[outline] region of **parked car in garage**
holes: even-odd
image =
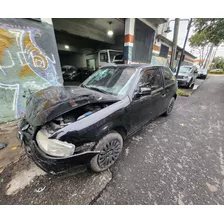
[[[193,87],[195,83],[195,81],[198,75],[197,67],[195,66],[181,66],[179,72],[178,77],[177,75],[178,86],[183,86],[189,88],[193,88]]]
[[[26,113],[19,126],[19,138],[24,144],[26,152],[34,161],[38,166],[47,172],[53,174],[63,172],[72,167],[82,164],[87,164],[93,171],[98,172],[108,169],[118,159],[123,147],[123,141],[137,131],[144,125],[151,120],[160,115],[170,115],[176,99],[177,83],[175,78],[169,68],[161,66],[139,65],[118,65],[104,67],[100,69],[93,74],[78,87],[70,87],[66,86],[54,87],[49,87],[34,94],[27,100],[26,109]]]
[[[75,77],[78,75],[77,68],[74,66],[69,65],[65,65],[63,66],[62,67],[62,75],[64,80],[67,81],[74,81]]]
[[[77,67],[66,65],[68,66],[62,66],[62,74],[65,82],[66,81],[71,81],[80,82],[80,83],[84,81],[86,79],[91,75],[91,72],[86,69],[80,68],[75,68]]]
[[[199,68],[198,71],[198,77],[196,78],[199,78],[206,79],[208,72],[208,70],[207,69],[203,69]]]
[[[74,78],[74,81],[81,82],[82,82],[88,78],[92,73],[86,69],[81,68],[77,69],[77,71],[78,75]]]

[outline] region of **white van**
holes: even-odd
[[[106,50],[101,50],[93,54],[88,54],[87,57],[87,65],[88,69],[93,70],[91,69],[97,70],[98,68],[110,65],[117,64],[124,64],[123,51],[108,49],[104,49]]]

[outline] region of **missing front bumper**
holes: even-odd
[[[88,164],[93,157],[99,153],[100,152],[94,151],[89,151],[76,154],[69,157],[64,158],[52,157],[47,155],[39,149],[35,141],[31,141],[33,142],[29,145],[25,144],[25,149],[27,154],[36,164],[38,166],[46,172],[51,174],[55,174],[64,172],[70,169],[81,165]]]

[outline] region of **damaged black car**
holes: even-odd
[[[149,121],[162,114],[169,115],[173,108],[176,97],[177,83],[175,78],[169,68],[161,66],[137,65],[116,65],[101,68],[93,74],[79,86],[72,86],[50,87],[33,94],[27,101],[26,109],[26,113],[19,126],[19,138],[24,143],[24,147],[27,153],[34,161],[37,165],[47,172],[52,174],[64,172],[70,168],[80,165],[87,164],[94,172],[100,172],[109,168],[118,159],[123,147],[123,140],[133,134]]]

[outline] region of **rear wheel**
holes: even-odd
[[[123,146],[123,140],[120,134],[114,131],[112,131],[101,139],[95,148],[95,151],[100,151],[100,153],[94,157],[92,159],[89,164],[89,166],[93,171],[98,172],[104,171],[114,164],[114,163],[118,158],[122,150]]]
[[[170,115],[173,109],[174,103],[175,103],[175,99],[176,98],[172,97],[168,105],[166,112],[163,114],[166,116]]]

